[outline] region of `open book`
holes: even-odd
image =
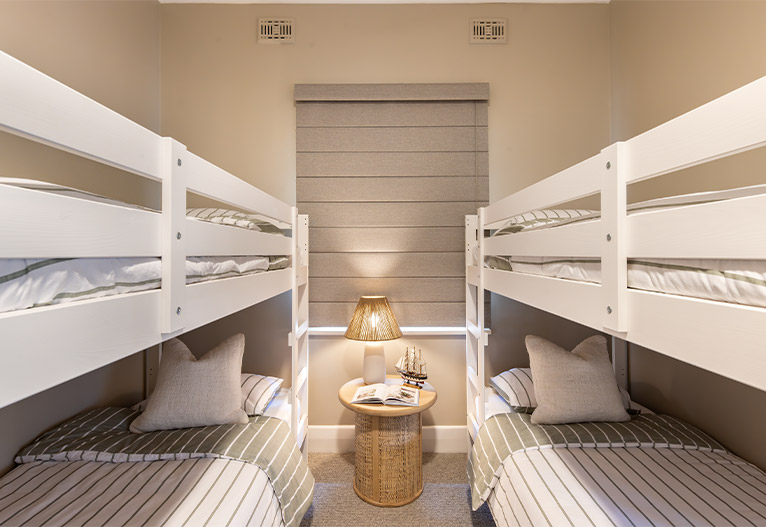
[[[357,389],[351,402],[357,404],[374,403],[392,405],[419,406],[419,390],[399,385],[388,385],[380,383],[363,386]]]

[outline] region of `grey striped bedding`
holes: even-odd
[[[629,288],[753,306],[766,307],[766,261],[750,260],[719,260],[629,259],[627,280]],[[530,274],[596,283],[601,283],[601,268],[599,259],[577,258],[487,256],[484,264],[491,269],[508,270]]]
[[[215,459],[251,465],[264,472],[279,502],[281,519],[288,526],[299,524],[312,499],[314,480],[285,422],[278,419],[259,416],[251,418],[248,423],[155,432],[137,435],[128,431],[129,424],[138,412],[123,408],[103,408],[85,412],[45,434],[19,452],[15,462],[23,464],[44,462],[69,464],[73,462],[84,462],[81,474],[85,475],[105,463],[128,466],[137,463],[147,463],[147,470],[160,470],[158,463],[184,461],[194,462]],[[15,490],[8,495],[0,493],[0,519],[6,510],[23,497],[23,491]],[[0,490],[10,482],[12,490],[18,486],[13,484],[15,470],[0,480]],[[215,492],[220,492],[221,478],[214,480]],[[255,476],[251,469],[246,469],[252,480]],[[54,492],[66,492],[61,487]],[[130,497],[127,493],[118,499]],[[148,502],[144,507],[153,508]],[[210,461],[204,461],[206,467]]]
[[[157,258],[79,258],[75,259],[0,259],[0,312],[17,310],[159,288],[161,284],[161,260]],[[290,265],[290,256],[239,256],[235,257],[191,257],[186,260],[186,283],[189,284],[286,268]]]
[[[551,228],[594,219],[599,219],[601,214],[599,210],[577,209],[542,209],[528,212],[514,216],[505,222],[503,226],[494,232],[492,236],[501,236],[526,231]],[[752,186],[724,190],[693,193],[654,199],[627,205],[626,212],[630,214],[705,204],[732,199],[766,194],[766,183]]]
[[[215,207],[204,207],[200,208],[187,208],[186,216],[197,220],[226,225],[272,234],[284,235],[284,231],[280,227],[277,221],[263,215]],[[82,190],[43,181],[21,178],[0,177],[0,185],[6,185],[49,193],[128,208],[144,210],[150,212],[160,212],[160,211],[127,203]],[[284,225],[285,229],[289,229],[289,225]]]
[[[625,423],[591,423],[533,426],[526,414],[500,414],[488,419],[478,434],[469,458],[468,471],[474,510],[486,500],[498,525],[546,526],[669,526],[673,525],[716,526],[766,525],[766,474],[730,453],[706,434],[676,419],[662,415],[640,415]]]
[[[636,289],[753,306],[766,307],[766,261],[740,260],[718,260],[638,258],[628,260],[628,287]],[[484,265],[490,268],[558,278],[597,283],[601,282],[600,260],[595,258],[543,257],[518,257],[503,255],[485,256]],[[554,228],[566,225],[600,218],[600,212],[581,209],[548,209],[533,211],[513,217],[501,228],[495,232],[493,236],[511,235],[519,232]],[[721,191],[696,193],[657,199],[628,205],[628,214],[633,214],[671,208],[677,208],[757,195],[766,194],[766,184]]]
[[[20,465],[0,481],[0,525],[19,526],[29,525],[78,526],[159,526],[202,525],[217,526],[284,526],[279,501],[264,471],[254,465],[227,459],[200,458],[196,459],[125,463],[82,461],[61,462],[41,461]]]

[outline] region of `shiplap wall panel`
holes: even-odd
[[[310,278],[309,285],[318,297],[328,302],[356,302],[362,295],[376,294],[375,291],[385,291],[390,302],[440,302],[463,301],[465,297],[465,282],[463,278],[444,278],[430,277],[426,279],[422,278]]]
[[[488,152],[482,152],[313,152],[298,152],[296,158],[296,169],[298,178],[318,177],[369,176],[400,176],[405,174],[412,176],[488,176]]]
[[[463,326],[465,322],[465,302],[441,303],[390,303],[400,325],[405,326]],[[311,301],[309,309],[309,314],[312,327],[325,326],[346,326],[351,319],[356,303],[343,303],[321,302]]]
[[[419,227],[460,226],[464,224],[464,216],[473,213],[477,207],[487,205],[483,202],[452,202],[406,203],[398,202],[376,203],[333,203],[299,202],[298,206],[302,213],[308,214],[311,218],[311,224],[317,227],[381,227],[390,226]]]
[[[454,252],[463,254],[465,227],[397,228],[386,227],[376,228],[320,228],[312,227],[309,242],[309,247],[313,258],[315,253],[372,253],[425,252]],[[314,266],[312,258],[311,273]]]
[[[454,85],[296,85],[296,152],[298,208],[311,217],[310,250],[313,254],[310,275],[311,326],[346,326],[360,295],[386,294],[401,325],[464,325],[464,217],[488,202],[488,84]]]
[[[365,152],[374,151],[417,152],[466,152],[487,151],[487,134],[472,125],[461,127],[382,127],[378,128],[356,127],[324,127],[298,128],[296,132],[296,141],[301,152]]]
[[[468,198],[478,201],[479,196],[483,198],[488,195],[489,177],[435,177],[397,176],[381,178],[371,177],[353,178],[343,177],[309,178],[301,182],[297,190],[297,200],[302,203],[319,202],[463,202]]]
[[[476,114],[474,102],[461,102],[334,102],[310,104],[296,116],[296,122],[298,127],[362,127],[439,126],[475,126]]]
[[[350,276],[368,278],[393,277],[408,278],[446,277],[453,278],[463,278],[465,269],[465,259],[463,253],[455,252],[443,252],[419,253],[415,252],[399,253],[315,253],[311,255],[311,277],[332,278],[345,277]]]

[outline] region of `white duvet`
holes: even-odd
[[[161,283],[161,260],[157,258],[82,258],[78,259],[0,259],[0,312],[16,310],[86,299],[159,288]],[[266,256],[248,257],[194,257],[186,260],[186,284],[269,271],[270,259]]]

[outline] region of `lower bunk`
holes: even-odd
[[[670,526],[681,525],[704,526],[766,526],[766,474],[747,462],[731,454],[710,437],[677,419],[662,415],[639,415],[624,423],[584,423],[561,425],[533,425],[528,414],[507,413],[490,416],[480,431],[469,458],[469,475],[474,511],[486,500],[498,525],[529,526],[551,525]]]
[[[273,417],[254,416],[244,423],[134,434],[128,429],[140,411],[124,408],[100,408],[83,413],[40,437],[17,454],[16,462],[21,464],[0,480],[0,524],[5,525],[269,525],[298,525],[312,501],[313,479],[286,422]]]
[[[526,337],[531,368],[513,368],[490,378],[485,397],[485,421],[476,435],[469,454],[468,472],[473,510],[487,503],[497,525],[534,526],[766,526],[766,473],[734,455],[709,435],[674,417],[657,414],[630,399],[629,393],[616,385],[603,336],[589,337],[570,352],[538,337]]]
[[[171,339],[164,344],[155,386],[149,398],[130,408],[97,408],[83,412],[38,437],[15,456],[17,467],[0,479],[0,525],[16,526],[157,525],[259,525],[297,526],[312,503],[314,480],[296,438],[302,436],[291,429],[292,411],[302,412],[290,404],[290,389],[281,389],[282,378],[241,372],[246,339],[241,334],[230,337],[197,359],[179,339]]]

